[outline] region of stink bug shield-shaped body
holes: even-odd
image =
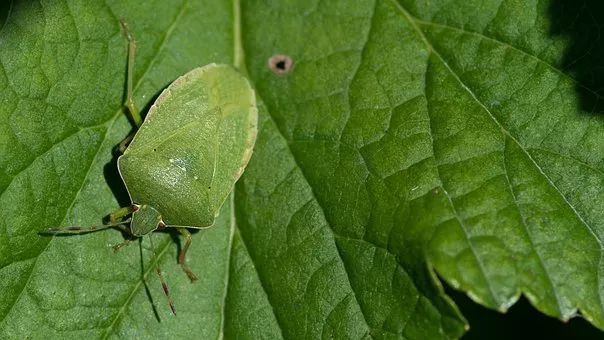
[[[192,238],[187,228],[200,229],[212,226],[217,215],[249,161],[257,134],[257,111],[254,91],[247,79],[232,67],[227,65],[211,64],[194,69],[176,80],[161,93],[142,122],[132,98],[132,72],[134,61],[135,43],[124,21],[122,24],[129,41],[127,106],[134,122],[139,128],[128,146],[118,160],[118,169],[128,191],[132,204],[111,214],[111,223],[103,226],[55,228],[47,230],[43,234],[78,234],[115,227],[135,237],[148,235],[153,250],[152,232],[161,228],[176,228],[186,239],[178,257],[178,262],[192,281],[197,278],[185,264],[185,257]],[[156,268],[174,314],[175,310],[160,269]],[[122,226],[130,222],[130,229]],[[126,242],[115,247],[119,249]],[[120,146],[129,140],[129,136]]]
[[[118,169],[130,196],[132,206],[112,215],[112,219],[123,217],[131,212],[130,233],[134,236],[144,236],[160,228],[175,227],[187,239],[178,256],[178,262],[192,282],[198,279],[185,263],[185,256],[192,239],[187,228],[202,229],[212,225],[219,211],[250,159],[257,132],[257,111],[254,92],[247,80],[232,67],[225,65],[210,64],[193,70],[179,78],[163,91],[150,109],[143,123],[127,148],[118,160]],[[158,273],[173,313],[175,309],[170,297],[167,285],[158,267]]]
[[[132,234],[136,236],[146,235],[162,225],[170,227],[204,228],[212,225],[220,209],[248,162],[251,155],[256,135],[257,112],[254,93],[246,79],[230,66],[211,64],[193,70],[173,82],[156,100],[129,146],[118,160],[118,167],[133,204],[150,207],[159,213],[160,221],[156,223],[153,219],[136,219],[140,210],[133,212],[131,227]]]

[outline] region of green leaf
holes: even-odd
[[[584,110],[583,96],[599,97],[566,67],[565,50],[573,44],[564,35],[555,35],[550,9],[555,1],[454,0],[298,1],[110,1],[96,4],[64,0],[44,2],[13,1],[0,18],[6,18],[0,32],[0,320],[0,338],[128,337],[147,338],[457,338],[463,334],[466,322],[442,290],[436,274],[488,307],[506,311],[522,293],[543,313],[567,320],[578,312],[599,328],[604,328],[604,252],[604,127],[601,115]],[[139,107],[148,107],[167,84],[193,68],[213,62],[232,64],[249,74],[260,102],[259,133],[251,161],[213,229],[195,234],[187,262],[201,279],[192,285],[176,263],[177,246],[169,234],[157,234],[155,257],[145,242],[113,253],[110,246],[124,240],[120,233],[108,231],[73,237],[40,237],[37,232],[51,226],[98,224],[105,215],[129,202],[117,171],[113,149],[131,130],[122,106],[126,72],[126,41],[119,27],[119,17],[128,20],[138,45],[135,69],[135,99]],[[159,263],[166,275],[179,316],[172,317],[153,267]],[[283,75],[275,74],[267,61],[276,54],[290,55],[295,65]]]

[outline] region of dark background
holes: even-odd
[[[557,65],[563,72],[571,76],[577,81],[576,90],[579,96],[582,109],[591,114],[604,114],[604,48],[602,27],[604,23],[604,0],[554,0],[550,7],[550,14],[552,26],[550,34],[554,37],[564,36],[569,39],[570,45],[565,52],[561,65]]]
[[[446,293],[453,298],[470,325],[470,330],[463,336],[461,340],[503,340],[546,339],[550,340],[577,339],[604,339],[604,333],[593,326],[583,318],[576,317],[565,323],[555,318],[549,317],[534,309],[527,300],[523,297],[504,314],[483,307],[473,302],[463,293],[446,286]]]

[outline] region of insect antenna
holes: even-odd
[[[167,298],[169,306],[170,306],[172,312],[176,317],[176,312],[175,307],[169,292],[169,288],[165,279],[162,273],[159,263],[159,259],[158,258],[156,269],[156,271],[158,275],[164,292]],[[157,254],[156,254],[152,239],[152,233],[150,233],[149,236],[150,243],[151,245],[151,249],[154,257],[157,258]]]
[[[51,235],[74,234],[81,234],[99,231],[110,228],[117,228],[129,234],[129,231],[124,225],[130,222],[130,219],[129,219],[115,223],[106,224],[100,225],[95,225],[87,227],[73,226],[64,227],[60,228],[50,228],[46,230],[40,231],[39,234],[44,235]]]

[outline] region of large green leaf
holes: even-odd
[[[604,329],[604,250],[604,128],[602,116],[584,111],[584,97],[598,98],[588,84],[572,77],[564,52],[573,43],[553,31],[550,1],[459,0],[299,1],[105,1],[12,1],[0,33],[0,277],[0,338],[116,337],[253,338],[457,338],[464,332],[466,322],[443,292],[434,272],[485,306],[505,311],[523,293],[540,311],[566,320],[579,312],[596,326]],[[135,76],[137,104],[148,106],[163,88],[187,70],[212,62],[233,64],[248,73],[261,102],[258,138],[252,159],[214,229],[196,234],[187,260],[201,281],[191,285],[176,263],[177,246],[167,234],[156,235],[156,257],[145,242],[113,253],[110,247],[123,239],[116,231],[69,237],[42,238],[36,233],[49,226],[96,224],[127,199],[116,169],[113,148],[131,129],[122,109],[127,46],[118,22],[126,17],[138,42]],[[172,318],[153,268],[159,262],[165,272],[179,315]],[[266,60],[279,52],[293,57],[295,67],[283,77],[272,72]]]

